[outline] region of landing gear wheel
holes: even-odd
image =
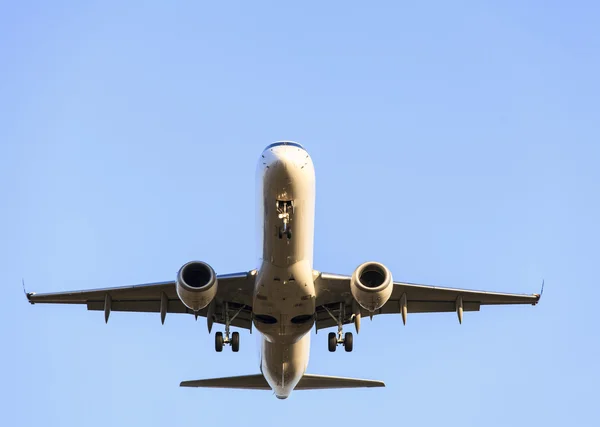
[[[328,335],[328,348],[330,352],[334,352],[336,351],[337,343],[337,338],[335,333],[334,332],[330,332]]]
[[[345,334],[344,343],[344,347],[346,352],[351,352],[353,349],[353,337],[352,333],[349,332]]]
[[[222,332],[217,332],[215,335],[215,350],[218,352],[222,352],[224,343],[223,334]]]
[[[289,241],[292,237],[292,234],[291,229],[288,229],[287,233],[287,237]]]
[[[232,333],[231,342],[232,350],[233,352],[237,352],[239,351],[240,339],[239,332],[234,332]]]

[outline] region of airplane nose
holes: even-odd
[[[281,141],[267,146],[263,152],[262,158],[263,164],[269,168],[267,169],[278,169],[284,172],[293,173],[296,169],[300,169],[308,164],[309,158],[308,154],[300,144],[288,141]]]
[[[277,149],[270,152],[269,156],[270,160],[267,164],[270,169],[275,169],[279,170],[284,173],[288,172],[289,170],[294,168],[296,165],[295,159],[291,155],[291,150],[286,147],[282,147]]]

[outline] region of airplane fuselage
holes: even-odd
[[[254,326],[262,335],[260,370],[278,398],[287,398],[305,373],[309,356],[310,336],[315,308],[315,289],[313,277],[313,257],[315,194],[315,175],[312,160],[306,151],[298,144],[290,142],[280,142],[268,146],[263,152],[259,160],[257,171],[258,207],[257,217],[260,232],[261,252],[253,299],[253,312]]]

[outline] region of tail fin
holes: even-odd
[[[331,389],[350,388],[377,387],[386,387],[382,381],[329,376],[305,374],[295,388],[297,390]],[[200,380],[184,381],[180,383],[180,387],[194,387],[215,388],[238,389],[272,390],[262,374],[217,378]]]

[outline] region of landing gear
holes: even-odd
[[[345,334],[344,343],[344,347],[346,352],[351,352],[353,349],[353,337],[352,333],[349,332]]]
[[[343,330],[344,307],[343,303],[340,303],[339,317],[334,316],[329,309],[325,308],[329,315],[335,320],[338,325],[338,330],[337,334],[331,331],[328,335],[328,350],[331,352],[335,352],[338,344],[343,345],[346,352],[351,352],[353,349],[353,335],[349,332],[344,335]]]
[[[339,338],[336,333],[330,332],[328,335],[328,350],[331,352],[335,352],[338,344],[343,345],[346,352],[351,352],[353,349],[353,335],[349,332],[344,335],[344,338]]]
[[[285,232],[280,228],[279,227],[278,234],[279,239],[282,239],[284,236],[285,235],[289,241],[292,237],[292,234],[291,229],[288,228]]]
[[[230,319],[229,313],[229,309],[228,304],[229,303],[225,302],[224,312],[225,318],[225,334],[222,332],[216,332],[215,337],[215,350],[218,352],[222,352],[224,345],[231,345],[233,352],[238,352],[240,345],[240,337],[239,332],[232,332],[230,338],[230,327],[231,323],[243,309],[243,305]]]
[[[337,338],[335,333],[334,332],[330,332],[328,335],[328,348],[330,352],[335,352],[337,345]]]
[[[289,241],[292,237],[291,229],[289,224],[291,220],[291,215],[294,211],[293,202],[291,201],[285,201],[277,200],[277,206],[278,218],[282,220],[282,225],[278,229],[278,236],[280,240],[285,236]]]
[[[233,332],[232,335],[231,342],[232,350],[233,352],[237,352],[239,351],[240,339],[239,332]]]
[[[223,332],[217,332],[215,335],[215,350],[218,352],[222,352],[224,344]]]

